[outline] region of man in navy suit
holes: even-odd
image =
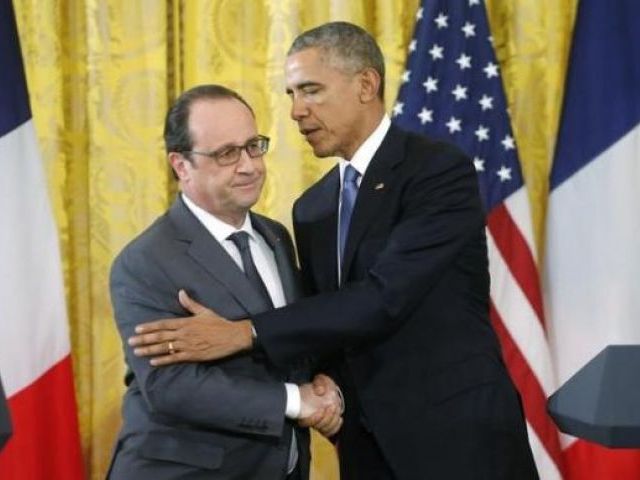
[[[268,151],[269,138],[258,134],[252,109],[237,93],[218,85],[202,85],[183,93],[168,112],[165,128],[166,150],[181,191],[171,208],[125,248],[115,260],[111,274],[111,292],[117,326],[123,339],[128,370],[126,381],[128,387],[123,403],[123,424],[108,477],[112,479],[160,480],[165,479],[274,479],[307,480],[309,472],[309,433],[296,425],[317,413],[322,420],[318,427],[328,435],[340,427],[338,396],[331,389],[322,397],[315,395],[306,364],[291,364],[279,368],[258,352],[244,352],[227,359],[154,368],[145,360],[135,356],[125,340],[132,335],[137,324],[161,316],[183,316],[187,313],[178,302],[179,289],[185,289],[202,304],[221,312],[228,318],[244,318],[295,301],[300,295],[292,240],[283,225],[250,211],[260,196],[265,176],[264,154]],[[164,351],[173,354],[180,344],[168,341]]]
[[[328,357],[346,400],[345,420],[338,437],[341,479],[457,479],[526,480],[538,478],[529,446],[520,400],[504,365],[498,341],[489,321],[489,279],[484,217],[475,172],[470,159],[453,146],[410,133],[393,126],[383,109],[384,63],[379,47],[367,32],[347,22],[332,22],[301,34],[289,50],[286,65],[287,92],[292,102],[291,115],[318,157],[339,156],[339,164],[297,199],[293,209],[295,235],[307,297],[284,308],[251,316],[244,325],[232,324],[210,311],[198,310],[197,317],[209,327],[198,329],[185,320],[153,322],[139,329],[133,342],[141,346],[138,354],[154,356],[157,363],[215,358],[253,348],[248,329],[254,328],[253,342],[275,363],[284,364],[306,354]],[[161,355],[160,342],[176,336],[184,341],[180,358]],[[191,345],[188,334],[207,345],[197,352]],[[189,301],[191,311],[199,307]]]

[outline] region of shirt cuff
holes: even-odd
[[[301,397],[300,393],[299,388],[296,384],[289,383],[285,383],[286,393],[287,398],[286,402],[285,415],[288,418],[292,419],[296,419],[299,417],[301,409]]]

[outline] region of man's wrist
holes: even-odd
[[[241,320],[237,322],[239,328],[240,334],[238,337],[239,346],[241,351],[246,351],[254,349],[254,337],[253,333],[254,329],[251,321],[248,319],[246,320]]]

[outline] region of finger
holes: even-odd
[[[333,414],[329,414],[325,416],[318,422],[313,426],[315,428],[321,433],[326,436],[329,436],[334,434],[338,431],[342,424],[342,416],[335,410],[333,410]]]
[[[309,427],[314,425],[318,422],[323,418],[325,408],[316,412],[308,417],[302,418],[298,420],[298,424],[303,427]]]
[[[343,418],[341,417],[337,417],[335,424],[330,428],[324,432],[326,437],[328,438],[332,437],[337,434],[340,430],[342,426],[343,422]]]
[[[180,289],[178,294],[178,298],[180,303],[185,309],[194,314],[198,314],[206,312],[210,310],[200,304],[189,296],[184,289]]]
[[[134,335],[128,339],[128,344],[131,346],[146,346],[158,344],[165,343],[174,339],[175,335],[174,331],[161,330],[153,333],[147,333],[139,335]]]
[[[323,411],[323,415],[315,422],[311,426],[321,432],[328,428],[333,422],[333,420],[337,415],[336,411],[334,407],[326,407]]]
[[[155,357],[150,360],[150,364],[153,366],[164,366],[183,362],[187,362],[191,360],[190,354],[187,352],[177,352],[173,354],[167,354]]]
[[[325,375],[319,374],[314,377],[313,382],[314,391],[316,394],[321,396],[325,394],[329,386],[328,382],[329,378]]]
[[[141,357],[153,356],[164,355],[170,353],[168,342],[164,342],[157,344],[134,348],[133,352],[136,356]]]
[[[136,326],[135,330],[138,334],[161,331],[164,330],[176,330],[182,327],[187,323],[188,319],[176,318],[165,319],[157,320],[140,324]]]

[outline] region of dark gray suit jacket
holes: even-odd
[[[123,426],[117,442],[109,478],[145,480],[172,479],[280,479],[285,477],[293,423],[285,420],[286,391],[283,384],[285,380],[300,383],[309,379],[303,368],[277,369],[259,354],[241,354],[221,361],[182,364],[156,368],[149,365],[149,359],[135,357],[125,340],[133,334],[136,325],[152,319],[188,316],[178,302],[178,292],[182,287],[196,300],[230,319],[246,318],[269,308],[228,254],[189,210],[179,197],[168,211],[123,250],[114,262],[111,273],[111,294],[117,326],[123,341],[125,356],[129,371],[125,379],[128,388],[123,401]],[[291,238],[283,226],[265,217],[251,213],[252,225],[273,248],[287,303],[296,300],[300,293]],[[309,451],[308,430],[296,429],[303,479],[308,477]]]

